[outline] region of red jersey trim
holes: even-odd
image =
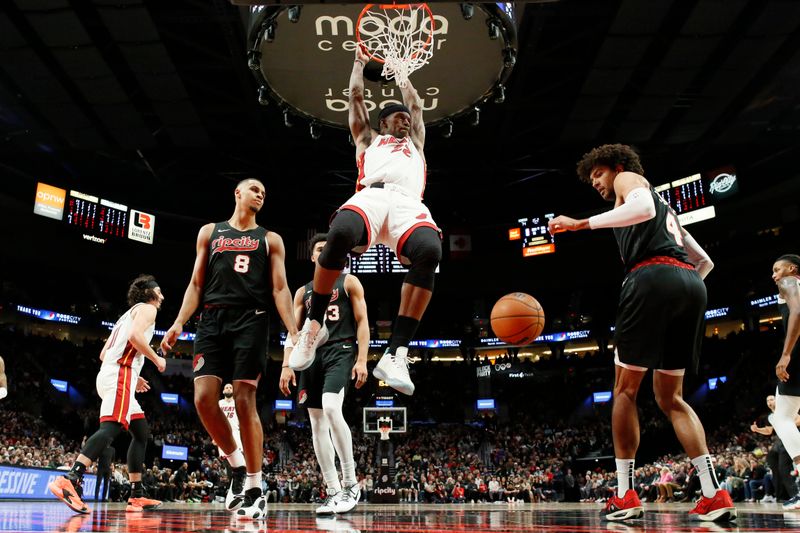
[[[643,267],[653,265],[670,265],[690,270],[696,270],[693,265],[668,256],[654,256],[638,263],[629,271],[632,272]]]

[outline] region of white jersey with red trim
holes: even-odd
[[[231,427],[234,432],[239,432],[239,422],[238,417],[236,412],[235,401],[232,397],[230,400],[224,399],[219,400],[219,404],[220,408],[227,419]]]
[[[426,180],[426,166],[424,158],[414,144],[410,136],[399,138],[388,134],[376,136],[372,143],[362,154],[358,161],[359,175],[357,186],[358,191],[373,184],[381,182],[398,186],[414,197],[422,198],[424,192]]]
[[[133,324],[133,311],[138,307],[145,304],[139,303],[132,307],[118,319],[112,330],[109,344],[104,357],[102,365],[105,366],[111,365],[126,366],[131,366],[137,375],[144,364],[145,357],[135,349],[129,340]],[[153,322],[144,332],[145,340],[149,344],[153,336],[155,325]]]

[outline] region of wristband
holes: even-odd
[[[6,397],[8,393],[6,388],[4,387],[0,387],[0,399],[2,399]]]
[[[366,65],[365,64],[362,60],[358,59],[357,59],[353,62],[359,64],[363,67],[362,68]]]
[[[282,365],[281,369],[282,368],[290,368],[290,366],[288,365]]]

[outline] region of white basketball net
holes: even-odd
[[[373,58],[383,62],[382,76],[389,80],[394,79],[399,87],[407,86],[409,75],[427,63],[433,54],[433,24],[429,10],[425,4],[406,4],[395,6],[374,6],[364,12],[359,25],[361,43]]]

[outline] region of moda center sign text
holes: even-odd
[[[294,113],[319,123],[340,127],[347,127],[349,81],[356,45],[356,25],[362,5],[305,4],[295,22],[290,21],[288,7],[263,6],[251,8],[249,44],[252,51],[250,64],[263,87],[269,91],[271,98]],[[513,63],[507,57],[516,55],[515,28],[511,13],[495,4],[474,4],[473,16],[467,21],[459,3],[432,4],[433,21],[428,17],[407,20],[412,26],[432,33],[433,58],[409,77],[421,98],[427,124],[433,124],[468,111],[493,95],[510,73]],[[371,61],[365,69],[365,104],[370,113],[403,99],[395,82],[380,83],[381,65]],[[363,23],[359,31],[365,37],[396,28]],[[377,113],[372,113],[371,118],[377,121]]]

